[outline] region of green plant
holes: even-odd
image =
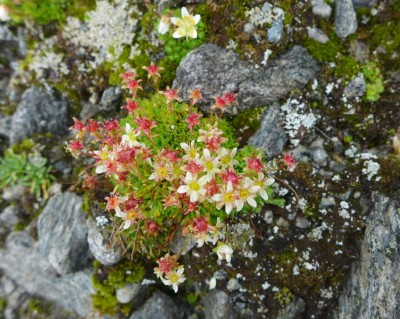
[[[288,305],[291,301],[293,297],[293,295],[289,288],[285,287],[275,293],[274,298],[279,301],[279,303],[283,306]]]
[[[178,285],[184,281],[183,266],[179,265],[180,251],[173,255],[169,254],[169,244],[180,227],[184,237],[193,236],[199,248],[205,244],[217,245],[213,251],[222,259],[230,262],[233,251],[227,241],[223,223],[230,217],[241,214],[248,215],[259,212],[265,202],[282,205],[282,201],[274,197],[272,172],[280,168],[273,164],[267,166],[263,161],[262,151],[249,147],[238,150],[232,130],[222,116],[224,109],[236,103],[236,94],[226,92],[215,100],[211,114],[207,117],[197,111],[196,103],[203,98],[199,90],[191,91],[189,104],[181,102],[177,91],[169,88],[144,98],[138,98],[138,92],[143,90],[140,80],[131,71],[122,75],[124,84],[132,96],[124,107],[129,112],[128,116],[120,121],[115,119],[100,123],[90,119],[86,124],[76,119],[73,127],[77,133],[77,139],[70,142],[68,148],[75,157],[83,155],[95,156],[95,173],[105,175],[113,186],[110,196],[105,197],[107,210],[114,215],[116,233],[132,253],[138,252],[145,256],[159,258],[155,273],[164,283],[178,290]],[[157,88],[161,67],[152,64],[145,69]],[[293,165],[292,158],[286,155],[286,165]]]
[[[47,190],[54,178],[54,177],[51,173],[51,166],[46,165],[47,160],[45,158],[24,152],[20,154],[15,154],[13,150],[11,149],[6,152],[4,158],[0,159],[0,188],[19,185],[25,187],[29,187],[30,192],[39,198],[43,194],[47,197]]]
[[[379,100],[381,92],[382,94],[384,90],[384,88],[383,77],[379,68],[374,62],[369,62],[368,64],[364,66],[362,70],[367,83],[366,90],[366,99],[371,102],[375,102]]]

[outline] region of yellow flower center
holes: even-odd
[[[130,220],[134,220],[138,218],[138,213],[135,211],[131,211],[127,212],[127,219]]]
[[[188,184],[190,185],[188,185],[190,189],[194,191],[198,191],[200,190],[200,186],[197,182],[193,181]]]
[[[239,194],[241,198],[245,199],[249,197],[250,193],[247,189],[244,189],[240,191]]]
[[[136,137],[134,132],[130,132],[132,133],[129,133],[129,139],[132,141],[136,141]]]
[[[234,193],[230,192],[226,193],[224,195],[224,201],[228,203],[230,203],[234,202],[235,198],[235,197]]]
[[[164,167],[160,167],[157,171],[157,173],[160,177],[165,178],[168,174],[168,172],[166,168]]]
[[[230,155],[226,155],[222,160],[222,162],[225,166],[226,165],[230,164],[231,160],[232,159]]]
[[[214,167],[213,162],[211,161],[206,161],[205,164],[206,169],[208,170],[212,170]]]
[[[173,283],[177,283],[179,280],[179,276],[175,273],[174,273],[169,276],[169,280]]]
[[[195,149],[191,149],[189,152],[190,159],[191,158],[196,158],[196,154],[197,154]]]
[[[100,159],[104,161],[108,159],[109,157],[109,152],[104,150],[105,151],[101,151],[101,153],[99,155]]]

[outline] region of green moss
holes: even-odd
[[[368,64],[364,66],[362,70],[365,78],[366,80],[366,97],[367,101],[371,102],[375,102],[379,100],[380,96],[380,95],[384,90],[383,77],[379,68],[375,63],[371,62],[368,63]]]
[[[354,57],[350,56],[348,56],[340,55],[336,61],[336,66],[333,70],[334,75],[337,77],[342,77],[346,79],[347,80],[351,80],[354,76],[358,74],[360,70],[360,67],[358,63]]]
[[[285,287],[275,293],[274,298],[283,306],[287,305],[292,301],[293,297],[293,295],[289,288]]]
[[[333,40],[331,40],[324,44],[309,38],[305,41],[305,46],[309,51],[312,56],[316,59],[321,62],[331,62],[336,60],[336,56],[340,51],[340,45],[337,41]]]
[[[94,262],[94,273],[92,280],[93,288],[97,291],[92,297],[93,307],[103,313],[113,314],[120,313],[128,316],[132,309],[132,305],[128,304],[120,305],[116,297],[116,288],[121,288],[130,283],[137,283],[141,281],[146,273],[143,265],[139,260],[132,261],[128,260],[124,260],[119,263],[110,267],[104,267],[97,261]]]
[[[4,297],[0,297],[0,314],[2,314],[5,310],[7,306],[7,298]]]

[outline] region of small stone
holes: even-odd
[[[280,41],[283,35],[283,19],[278,19],[280,20],[275,20],[272,22],[272,26],[268,29],[267,33],[268,39],[269,42],[276,43]]]
[[[82,121],[86,121],[90,118],[92,118],[96,115],[102,111],[101,106],[98,104],[93,104],[89,102],[84,102],[82,106],[82,109],[80,114],[80,118]]]
[[[161,319],[160,314],[163,319],[174,319],[179,318],[179,314],[178,309],[171,298],[167,295],[158,291],[156,291],[151,298],[147,300],[143,306],[133,313],[129,319]]]
[[[360,73],[348,83],[344,90],[343,94],[348,98],[352,98],[361,97],[365,94],[366,90],[366,82],[363,73]]]
[[[101,109],[108,112],[111,111],[116,110],[117,107],[119,107],[122,99],[122,92],[120,88],[121,87],[110,87],[103,92],[101,99],[100,106],[101,104]]]
[[[229,297],[225,292],[215,289],[210,291],[207,295],[203,297],[202,301],[205,307],[205,319],[231,319],[238,318],[237,314],[232,306],[232,302]]]
[[[300,216],[296,218],[296,226],[302,229],[306,229],[306,228],[310,227],[311,223],[307,218],[303,217],[300,217]]]
[[[345,38],[357,30],[357,19],[355,11],[353,5],[352,0],[336,0],[335,22],[335,26],[336,34],[341,38]]]
[[[257,148],[262,148],[269,159],[275,158],[281,154],[284,146],[287,141],[287,136],[281,124],[282,122],[282,118],[280,110],[280,106],[278,104],[274,104],[265,111],[262,117],[260,127],[258,131],[249,139],[248,144]]]
[[[250,23],[246,23],[244,26],[244,32],[251,34],[254,30],[255,28],[254,24]]]
[[[320,29],[316,28],[313,28],[307,27],[308,37],[314,40],[323,44],[329,41],[329,39]]]
[[[121,244],[115,243],[111,243],[111,231],[106,229],[100,229],[92,218],[88,218],[87,221],[88,235],[87,239],[90,251],[97,260],[103,265],[110,266],[119,262],[123,258],[123,254],[124,250]]]
[[[263,13],[267,13],[273,9],[273,5],[271,3],[265,2],[262,7],[261,10]]]
[[[327,165],[328,154],[327,153],[323,148],[312,148],[311,150],[310,148],[311,156],[313,161],[320,166],[324,166]]]
[[[196,244],[197,241],[194,238],[190,233],[186,234],[186,236],[182,236],[182,229],[179,229],[175,234],[173,240],[170,245],[170,248],[173,253],[177,254],[181,253],[182,255],[186,255]]]
[[[18,224],[19,220],[17,215],[16,212],[16,207],[14,206],[7,206],[0,214],[0,225],[3,226],[8,227],[6,228],[11,229],[14,225]]]
[[[284,308],[284,309],[280,310],[278,316],[274,319],[293,319],[301,317],[301,315],[305,312],[306,304],[303,299],[295,297],[294,297],[291,303]]]
[[[21,198],[25,192],[25,187],[18,185],[6,188],[3,189],[2,199],[6,201],[13,201],[21,199]]]
[[[320,17],[324,19],[329,19],[331,15],[332,11],[332,8],[322,0],[313,0],[312,3],[312,11],[314,15]]]
[[[126,287],[116,289],[116,297],[119,303],[126,304],[130,302],[142,292],[143,288],[144,287],[139,284],[129,284],[125,286]]]
[[[364,63],[368,62],[369,58],[369,48],[368,44],[362,41],[358,40],[354,40],[350,42],[349,50],[350,54],[354,56],[357,61],[364,64]]]
[[[227,285],[227,289],[230,291],[234,291],[238,290],[242,288],[242,286],[238,281],[237,279],[233,278],[232,278],[228,281]]]

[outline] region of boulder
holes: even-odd
[[[335,29],[337,36],[341,38],[345,38],[356,31],[357,27],[357,20],[356,13],[354,9],[352,0],[336,0],[335,23]]]
[[[68,118],[67,114],[68,104],[65,100],[56,98],[56,97],[45,92],[41,88],[33,87],[24,92],[22,96],[21,101],[15,113],[13,114],[11,122],[11,130],[9,133],[9,137],[12,144],[31,136],[36,133],[51,133],[57,135],[61,135],[66,132],[68,127],[67,118]]]
[[[38,220],[38,226],[39,248],[41,254],[59,274],[65,274],[83,269],[88,263],[89,252],[87,240],[88,230],[86,224],[86,215],[81,211],[82,198],[73,193],[67,192],[60,195],[55,196],[50,199]]]
[[[87,316],[91,310],[91,301],[90,296],[93,292],[91,284],[92,271],[82,271],[59,277],[55,270],[39,251],[38,243],[33,240],[26,231],[10,233],[6,240],[5,249],[0,250],[0,270],[19,287],[29,294],[37,296],[55,304],[62,308],[75,313],[82,317]]]
[[[220,47],[214,44],[204,44],[188,54],[178,67],[173,87],[178,90],[182,98],[187,99],[190,91],[194,89],[201,89],[205,101],[199,106],[203,111],[209,112],[215,96],[220,96],[225,92],[238,92],[239,110],[269,104],[280,99],[296,88],[303,88],[309,80],[315,77],[320,68],[317,63],[311,56],[306,49],[300,46],[295,46],[287,53],[268,64],[266,68],[255,69],[252,65],[240,59],[238,54]]]
[[[339,305],[337,318],[344,319],[382,318],[393,319],[399,318],[400,308],[400,303],[399,299],[400,293],[400,254],[399,250],[400,244],[400,193],[398,192],[390,197],[380,194],[375,193],[372,198],[374,206],[367,218],[365,234],[361,247],[361,254],[359,260],[353,264],[350,277],[344,290],[339,300]]]
[[[161,318],[166,319],[175,319],[180,318],[177,307],[174,303],[172,299],[167,295],[158,291],[156,291],[151,298],[147,300],[143,306],[138,310],[133,313],[129,319],[157,319]]]
[[[225,292],[219,290],[213,289],[205,296],[202,301],[204,305],[205,309],[205,319],[231,319],[238,318],[238,314],[234,310],[232,301],[229,297]]]

